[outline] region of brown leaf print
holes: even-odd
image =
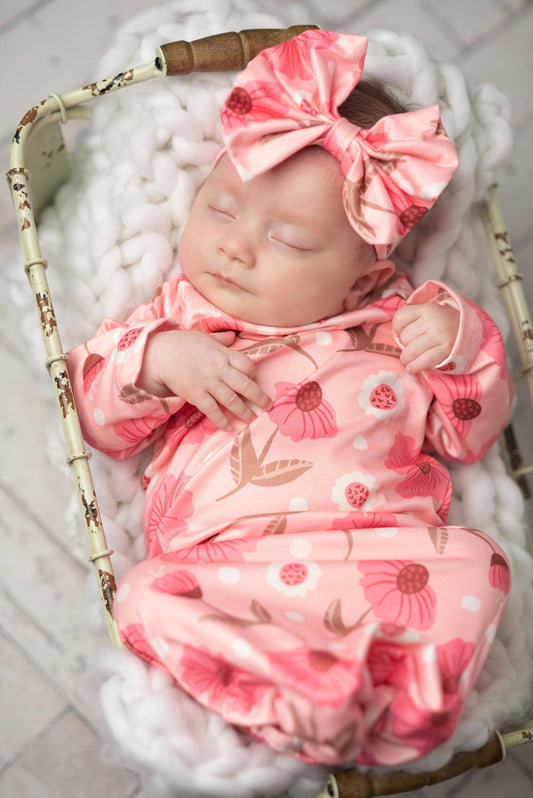
[[[435,134],[436,136],[441,135],[446,135],[446,132],[443,124],[440,118],[439,118],[435,120],[434,120],[430,123],[435,129]]]
[[[386,154],[386,159],[380,161],[380,171],[388,175],[392,174],[396,170],[398,163],[403,157],[401,154],[391,152]]]
[[[346,179],[343,191],[343,199],[348,211],[350,219],[356,222],[360,230],[374,239],[376,235],[376,231],[365,219],[361,209],[361,201],[362,185],[362,181],[353,182]]]
[[[342,349],[343,352],[360,351],[376,352],[383,355],[398,358],[401,356],[402,349],[391,344],[375,342],[374,339],[381,324],[375,324],[367,334],[363,325],[346,329],[346,331],[354,349]]]
[[[97,353],[91,353],[85,360],[83,366],[83,379],[85,380],[90,371],[96,366],[104,360],[103,356]]]
[[[238,487],[243,486],[248,483],[257,471],[259,464],[257,456],[252,443],[250,428],[246,427],[235,438],[230,454],[230,468],[232,476]]]
[[[287,516],[284,514],[278,515],[272,518],[265,529],[263,533],[264,536],[270,535],[283,534],[286,528],[287,522]]]
[[[354,540],[353,535],[351,530],[346,529],[342,530],[346,536],[348,545],[347,553],[343,559],[348,560],[352,553],[354,544]]]
[[[428,527],[428,533],[436,551],[439,555],[443,554],[447,544],[449,537],[448,529],[436,527]]]
[[[340,599],[335,599],[329,606],[324,616],[324,624],[327,629],[335,634],[340,635],[345,634],[345,630],[346,628],[342,620],[341,607],[341,603]]]
[[[270,613],[255,599],[253,599],[251,605],[252,611],[258,620],[262,623],[270,623],[272,619]]]
[[[124,402],[130,404],[138,404],[152,399],[152,396],[139,388],[133,384],[127,384],[122,387],[119,395],[119,399]]]
[[[220,622],[239,627],[244,628],[256,625],[269,624],[272,622],[271,616],[268,612],[259,602],[254,599],[251,603],[251,610],[256,619],[250,619],[242,618],[220,610],[216,610],[213,614],[203,616],[200,622]]]
[[[106,360],[100,354],[94,353],[90,353],[84,362],[82,376],[83,374],[83,390],[86,395],[89,391],[91,386],[98,374],[104,366]]]
[[[279,486],[295,480],[313,466],[311,462],[299,459],[274,461],[263,466],[261,472],[253,476],[250,481],[255,485],[266,486]]]
[[[312,462],[296,459],[273,461],[263,466],[265,458],[278,431],[276,428],[267,441],[259,457],[256,453],[252,442],[250,428],[246,427],[236,437],[230,453],[230,470],[233,478],[236,483],[236,487],[216,500],[219,501],[233,494],[249,484],[266,487],[275,487],[295,480],[313,466]]]
[[[281,338],[270,338],[255,342],[241,351],[245,353],[259,355],[268,355],[284,347],[288,347],[310,360],[316,369],[318,365],[312,356],[299,345],[300,335],[292,334]]]
[[[345,636],[360,626],[366,616],[370,612],[371,608],[370,606],[353,625],[346,626],[342,619],[341,599],[334,599],[329,606],[324,615],[323,621],[327,630],[338,636]]]

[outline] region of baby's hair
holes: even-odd
[[[393,97],[384,84],[376,80],[366,79],[360,81],[347,98],[338,108],[339,115],[362,128],[371,128],[379,119],[391,114],[403,113],[407,110],[397,99]]]

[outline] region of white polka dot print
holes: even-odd
[[[465,595],[461,601],[461,605],[466,611],[471,612],[478,612],[481,607],[481,603],[478,597],[471,595]]]
[[[235,567],[231,566],[224,566],[219,570],[218,574],[220,581],[224,584],[229,585],[233,585],[238,583],[240,579],[241,575],[239,569]]]
[[[309,558],[312,552],[312,547],[311,543],[307,540],[303,539],[299,539],[292,542],[289,548],[290,555],[297,559],[305,559]]]

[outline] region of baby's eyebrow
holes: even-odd
[[[228,202],[238,204],[239,200],[237,193],[224,186],[208,185],[205,194],[207,198],[211,200]]]
[[[273,216],[273,220],[277,222],[290,225],[315,229],[316,227],[316,219],[309,214],[301,211],[296,207],[292,208],[282,209]]]

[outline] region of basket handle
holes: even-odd
[[[292,38],[306,30],[319,27],[314,25],[297,25],[284,29],[255,29],[238,32],[227,32],[206,37],[191,42],[179,41],[164,44],[158,50],[159,68],[166,64],[166,75],[184,75],[196,71],[227,71],[240,70],[263,49],[280,43]]]

